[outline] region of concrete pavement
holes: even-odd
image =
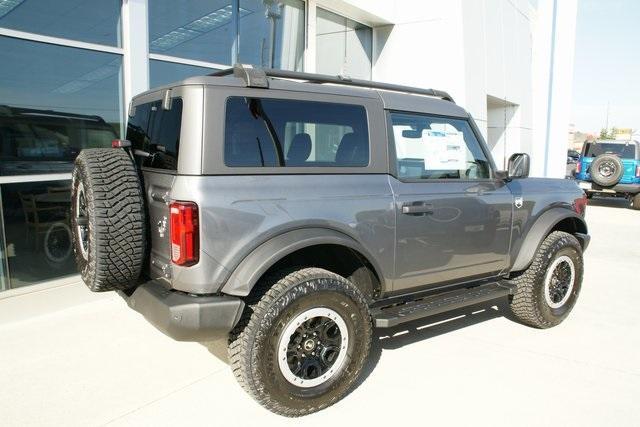
[[[0,325],[0,426],[48,425],[174,426],[179,425],[294,425],[298,426],[357,425],[539,425],[640,425],[640,312],[638,306],[640,299],[640,212],[625,209],[623,201],[594,200],[586,213],[593,241],[586,255],[585,279],[579,302],[568,319],[559,327],[542,331],[521,326],[502,317],[500,308],[484,307],[421,321],[377,335],[369,369],[362,383],[345,399],[325,411],[294,421],[271,414],[252,401],[236,383],[227,365],[224,343],[199,344],[174,342],[157,331],[115,295],[98,297],[91,302],[43,316]]]

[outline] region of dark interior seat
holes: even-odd
[[[308,159],[312,149],[312,142],[309,134],[305,133],[298,133],[293,138],[287,153],[287,159],[286,164],[289,166],[302,166]]]
[[[342,138],[336,154],[336,163],[340,166],[364,166],[368,164],[369,156],[368,140],[359,133],[347,133]]]

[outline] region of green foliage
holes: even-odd
[[[611,140],[615,139],[615,134],[617,130],[615,127],[614,127],[609,130],[605,128],[602,128],[599,135],[599,139],[602,140]]]

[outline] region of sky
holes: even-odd
[[[585,132],[597,132],[605,126],[607,106],[609,101],[609,127],[632,128],[640,132],[640,0],[578,0],[578,8],[575,51],[573,97],[572,120],[577,130]]]

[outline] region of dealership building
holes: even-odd
[[[68,221],[69,190],[73,159],[82,148],[110,146],[111,140],[123,137],[131,97],[147,89],[191,76],[210,73],[238,62],[258,66],[336,75],[444,90],[473,115],[501,168],[513,152],[528,152],[532,157],[532,176],[564,177],[573,67],[573,54],[577,0],[110,0],[0,0],[0,292],[0,300],[40,292],[44,305],[54,293],[73,295],[79,281],[70,249]],[[25,313],[40,309],[39,302],[19,308]]]

